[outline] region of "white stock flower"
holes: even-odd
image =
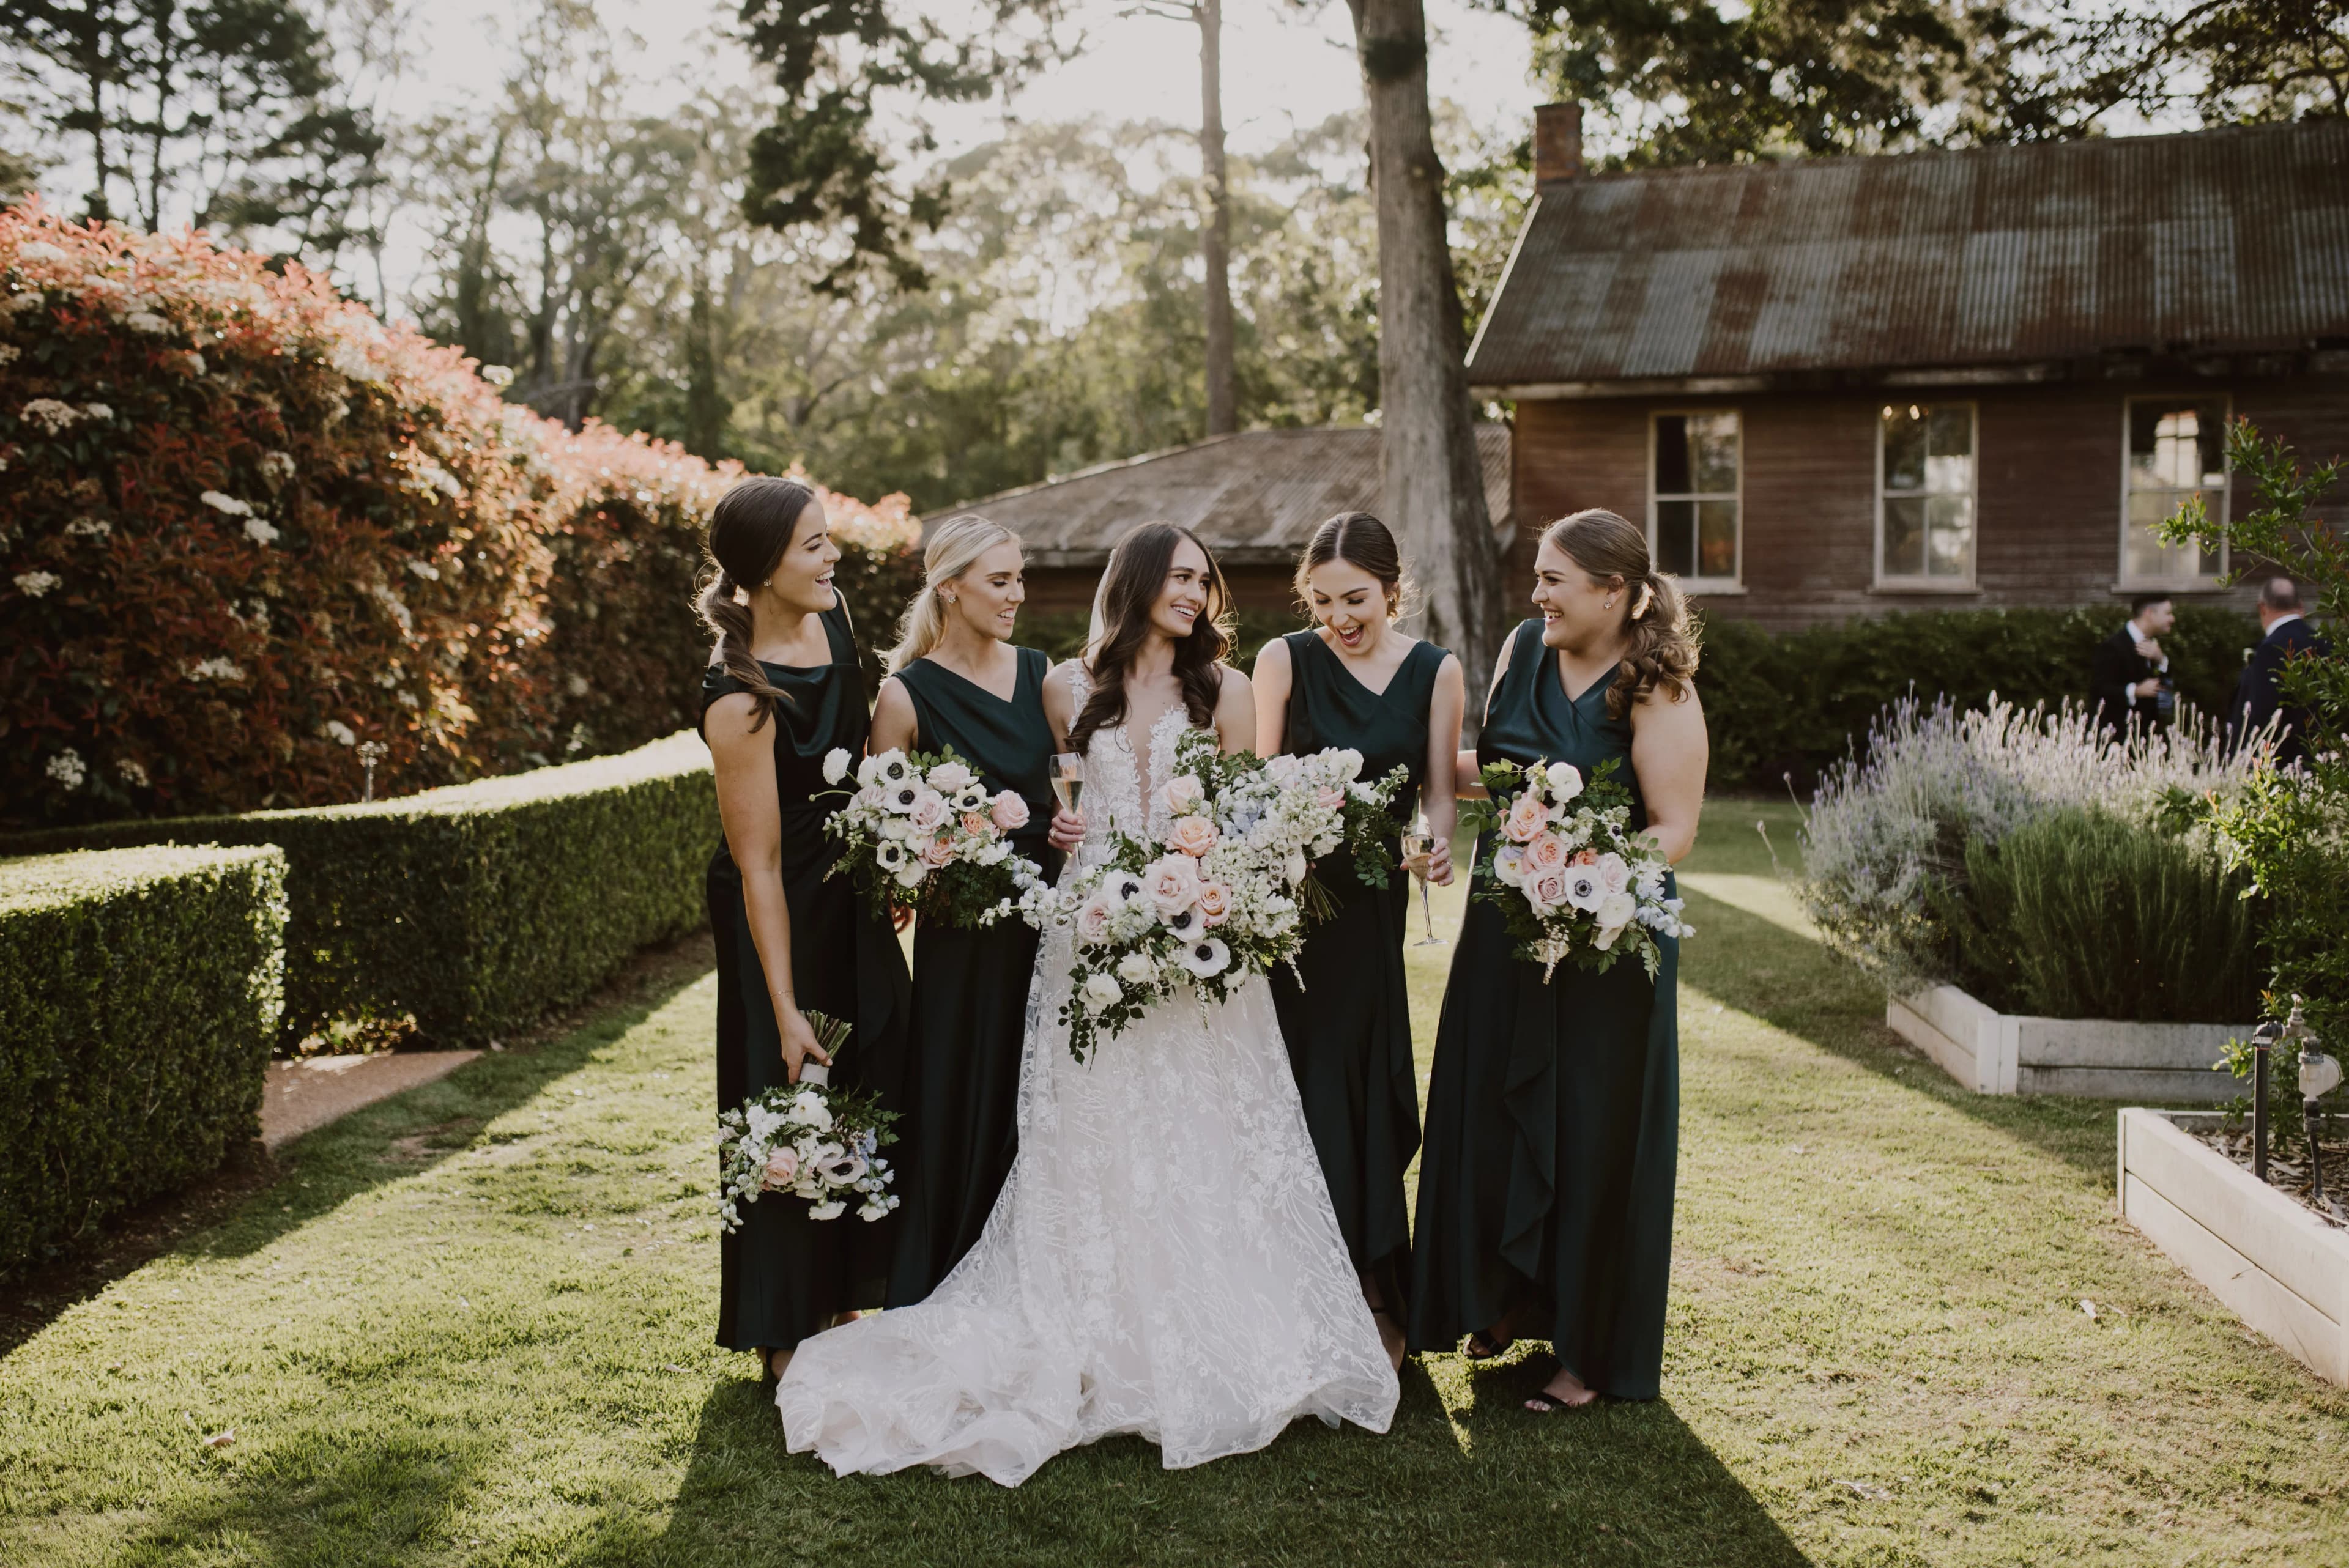
[[[49,778],[68,790],[77,789],[83,783],[87,770],[86,766],[77,750],[67,748],[52,757],[46,766],[45,771]]]
[[[828,785],[839,785],[848,773],[852,755],[843,748],[835,748],[827,753],[823,762],[822,776]]]
[[[258,543],[265,545],[272,544],[280,537],[280,531],[260,517],[249,517],[244,524],[243,531],[247,537]]]
[[[254,509],[249,503],[219,490],[208,490],[201,493],[199,499],[202,504],[225,515],[236,517],[254,517]]]
[[[13,580],[16,588],[27,598],[39,598],[59,586],[63,580],[56,574],[43,570],[16,574]]]
[[[1097,1011],[1114,1006],[1123,998],[1123,993],[1119,982],[1110,975],[1098,973],[1087,977],[1082,989],[1086,1002]]]

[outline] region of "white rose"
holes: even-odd
[[[1123,992],[1118,981],[1109,975],[1097,973],[1088,977],[1083,987],[1084,999],[1094,1011],[1102,1011],[1114,1006],[1123,999]]]
[[[930,789],[943,795],[955,795],[972,782],[975,777],[968,768],[958,761],[947,761],[940,764],[929,770],[926,779]]]
[[[823,764],[823,778],[827,784],[838,786],[847,775],[851,761],[850,753],[843,748],[835,748],[827,754]]]
[[[855,766],[855,776],[859,784],[874,791],[874,803],[878,803],[879,794],[876,787],[880,777],[880,762],[877,758],[866,757],[858,761]]]
[[[1123,956],[1116,967],[1116,973],[1123,981],[1139,986],[1147,986],[1156,980],[1156,965],[1147,954],[1140,952],[1133,952]]]
[[[1547,775],[1549,794],[1554,800],[1560,803],[1571,800],[1582,792],[1583,781],[1579,771],[1568,763],[1556,762],[1549,765]]]
[[[1599,929],[1594,944],[1602,950],[1609,946],[1614,939],[1633,919],[1637,912],[1637,903],[1629,892],[1618,890],[1609,892],[1592,913]]]

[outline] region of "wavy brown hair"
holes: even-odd
[[[1595,581],[1619,580],[1629,590],[1621,630],[1630,642],[1607,696],[1608,710],[1612,717],[1623,718],[1634,705],[1660,688],[1678,701],[1692,690],[1700,658],[1700,643],[1676,578],[1654,570],[1644,531],[1612,511],[1591,508],[1548,524],[1542,541],[1563,552]]]
[[[757,708],[751,727],[753,734],[792,698],[770,681],[750,650],[754,630],[753,614],[740,593],[764,583],[788,550],[814,495],[811,487],[794,480],[761,476],[742,480],[721,497],[712,511],[705,549],[717,572],[698,594],[695,609],[715,641],[709,662],[723,667],[750,695]]]
[[[1198,548],[1206,563],[1206,606],[1187,634],[1174,644],[1174,668],[1191,722],[1204,728],[1212,725],[1220,686],[1220,664],[1231,645],[1229,590],[1212,552],[1189,531],[1166,522],[1152,522],[1139,526],[1117,543],[1102,589],[1102,634],[1084,657],[1092,689],[1070,730],[1069,748],[1081,754],[1093,734],[1106,726],[1123,723],[1128,714],[1124,681],[1137,652],[1151,632],[1150,612],[1163,591],[1178,546],[1186,541]]]

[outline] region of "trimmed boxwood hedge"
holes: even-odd
[[[264,1078],[281,1010],[286,903],[285,855],[262,846],[230,849],[160,847],[0,861],[0,1274],[60,1252],[119,1210],[216,1171],[229,1150],[256,1136]]]
[[[2093,647],[2127,620],[2125,605],[2073,608],[1920,612],[1776,633],[1726,616],[1706,619],[1699,684],[1712,741],[1712,787],[1784,791],[1787,774],[1806,795],[1821,770],[1863,741],[1876,715],[1912,689],[1927,702],[1945,694],[1961,708],[1981,707],[1993,693],[2023,707],[2085,701]],[[2221,713],[2250,649],[2260,638],[2257,622],[2243,612],[2179,603],[2174,632],[2163,639],[2181,699],[2212,717]]]
[[[382,1022],[412,1027],[420,1043],[447,1046],[481,1042],[584,995],[639,947],[692,930],[704,920],[702,875],[719,831],[708,752],[696,734],[684,732],[626,753],[372,803],[209,818],[125,822],[34,833],[0,842],[0,851],[21,852],[161,842],[269,843],[285,851],[290,910],[283,1039],[289,1044],[339,1023]]]

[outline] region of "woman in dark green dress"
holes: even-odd
[[[915,934],[914,1001],[898,1143],[892,1150],[902,1204],[887,1302],[893,1307],[924,1300],[977,1241],[1011,1166],[1016,1149],[1016,1109],[1027,999],[1040,935],[1015,916],[976,930],[921,922]],[[997,821],[1018,820],[1012,843],[1050,878],[1059,869],[1048,765],[1057,745],[1045,704],[1046,655],[1009,643],[1024,593],[1024,561],[1019,537],[983,518],[965,514],[935,527],[926,552],[926,585],[907,612],[875,707],[872,750],[953,751],[978,772],[990,796],[1014,795],[1023,810],[999,809]]]
[[[1472,899],[1450,973],[1434,1051],[1414,1230],[1411,1347],[1449,1351],[1467,1334],[1472,1358],[1500,1354],[1518,1334],[1548,1340],[1558,1366],[1528,1408],[1541,1412],[1608,1396],[1646,1399],[1659,1393],[1676,1165],[1677,1092],[1676,942],[1660,938],[1663,964],[1652,983],[1639,962],[1619,962],[1601,975],[1562,964],[1545,985],[1541,965],[1517,958],[1497,907]],[[1652,569],[1643,532],[1613,513],[1586,511],[1550,526],[1538,549],[1534,602],[1543,617],[1518,626],[1499,658],[1475,756],[1460,759],[1464,793],[1483,762],[1565,761],[1588,773],[1611,758],[1636,798],[1632,820],[1676,862],[1693,843],[1706,762],[1706,732],[1692,683],[1697,655],[1676,584]]]
[[[838,849],[824,834],[823,758],[835,748],[861,752],[870,723],[856,646],[831,574],[839,555],[821,504],[805,485],[763,477],[740,482],[714,509],[708,549],[719,569],[698,606],[717,642],[704,684],[702,730],[713,754],[723,839],[708,872],[707,892],[718,958],[717,1099],[723,1110],[777,1083],[798,1081],[803,1061],[828,1062],[803,1015],[816,1010],[854,1026],[834,1083],[872,1088],[896,1104],[910,996],[903,956],[887,923],[871,915],[845,880],[826,878]],[[741,1228],[722,1239],[719,1344],[760,1351],[771,1376],[799,1343],[852,1310],[882,1305],[894,1221],[810,1221],[804,1202],[775,1196],[743,1207]]]
[[[1399,868],[1383,892],[1362,885],[1344,851],[1318,864],[1315,875],[1340,907],[1334,917],[1310,927],[1295,965],[1275,968],[1270,980],[1279,1024],[1341,1232],[1392,1361],[1403,1357],[1411,1240],[1404,1174],[1419,1144],[1419,1112],[1402,954],[1411,877]],[[1361,751],[1365,780],[1406,766],[1411,782],[1391,805],[1395,839],[1412,823],[1428,777],[1441,785],[1425,805],[1433,850],[1425,871],[1440,885],[1451,882],[1449,845],[1456,808],[1452,784],[1465,695],[1460,662],[1446,651],[1392,629],[1403,598],[1403,569],[1392,534],[1376,517],[1358,512],[1335,515],[1319,527],[1299,561],[1296,591],[1318,625],[1265,645],[1253,672],[1259,747],[1268,754],[1307,754],[1333,747]]]

